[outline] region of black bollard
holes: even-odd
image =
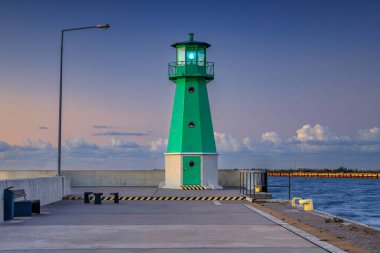
[[[114,195],[114,202],[115,204],[119,204],[119,193],[117,192],[113,193],[111,193],[109,194]]]
[[[95,197],[94,205],[95,204],[100,205],[102,204],[101,197],[103,194],[104,193],[93,193]]]
[[[89,195],[90,195],[94,192],[84,192],[84,203],[90,203],[90,200]]]

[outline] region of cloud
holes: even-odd
[[[119,127],[112,126],[106,125],[93,125],[92,127],[96,129],[112,129],[121,128]]]
[[[242,139],[242,146],[245,148],[243,149],[252,150],[255,148],[253,148],[251,138],[247,137],[246,137]]]
[[[343,165],[350,168],[380,169],[380,139],[378,127],[358,130],[357,134],[351,137],[337,135],[327,127],[317,124],[313,126],[305,125],[296,130],[294,137],[284,138],[275,132],[265,132],[258,138],[247,137],[239,139],[228,133],[214,132],[217,148],[220,154],[219,159],[220,168],[251,168],[256,167],[279,168],[286,168],[293,167],[296,162],[298,167],[321,168],[336,168]],[[94,143],[83,138],[72,138],[64,140],[62,152],[62,165],[64,169],[164,169],[164,158],[163,153],[166,151],[168,140],[162,137],[144,144],[140,144],[129,140],[123,140],[113,137],[108,143],[102,144]],[[38,139],[36,140],[27,140],[21,145],[12,145],[0,140],[0,169],[56,169],[57,149],[48,141]]]
[[[233,137],[229,134],[216,132],[214,134],[216,145],[218,150],[224,152],[233,152],[238,151],[241,147],[241,143],[240,143]]]
[[[142,146],[132,141],[121,140],[114,138],[107,144],[99,144],[91,142],[83,138],[70,138],[65,140],[62,146],[62,169],[156,169],[163,168],[164,164],[163,158],[159,160],[155,153],[151,152],[149,145]],[[22,145],[11,145],[0,140],[0,169],[4,170],[51,169],[55,169],[57,165],[57,148],[52,146],[51,142],[40,140],[28,140]],[[159,158],[163,155],[159,153]]]
[[[39,126],[39,128],[37,129],[44,130],[49,130],[49,127],[43,126]]]
[[[53,148],[51,143],[47,141],[38,139],[36,140],[26,140],[23,145],[11,145],[7,143],[0,141],[0,169],[16,169],[20,170],[35,169],[45,169],[50,168],[54,159],[56,162],[56,152]]]
[[[264,132],[260,139],[256,139],[248,137],[239,140],[228,134],[216,134],[215,136],[220,154],[221,164],[224,168],[253,167],[286,168],[293,167],[295,162],[300,166],[312,168],[336,168],[343,165],[351,168],[380,169],[380,143],[379,128],[376,127],[368,129],[359,130],[357,136],[351,137],[337,135],[327,127],[317,124],[313,126],[306,124],[295,131],[295,136],[291,138],[285,139],[275,132]]]
[[[288,140],[289,144],[294,144],[300,150],[307,152],[340,152],[348,148],[353,148],[352,145],[354,146],[353,139],[346,136],[339,136],[337,135],[327,127],[317,124],[313,126],[306,124],[301,128],[296,131],[296,136]]]
[[[158,140],[153,141],[149,143],[150,149],[150,151],[160,153],[166,152],[167,147],[168,143],[168,139],[159,138]]]
[[[94,133],[93,132],[93,136],[145,136],[150,135],[150,133],[136,132],[120,132],[108,131],[110,132]]]
[[[49,142],[44,140],[39,139],[35,140],[26,140],[23,146],[15,146],[21,150],[26,151],[31,151],[40,150],[44,149],[47,150],[52,148],[52,144]]]
[[[270,143],[275,145],[279,145],[282,141],[281,137],[275,132],[266,132],[262,134],[261,140],[264,142]]]
[[[112,147],[125,148],[138,148],[141,146],[136,143],[137,142],[129,141],[121,140],[112,138],[111,141],[111,145]]]
[[[313,128],[311,125],[307,124],[302,127],[302,128],[297,130],[296,133],[295,139],[302,142],[313,141],[317,140],[318,141],[325,141],[329,140],[336,139],[336,137],[333,132],[332,133],[328,127],[321,126],[320,124],[316,124]]]
[[[359,130],[358,135],[360,140],[369,141],[380,141],[380,128],[376,127],[372,127],[374,128],[368,129]]]
[[[4,152],[11,149],[11,145],[8,144],[8,143],[1,141],[0,142],[0,152]]]
[[[67,150],[82,150],[87,149],[85,150],[92,149],[96,149],[100,148],[100,146],[96,144],[88,142],[85,139],[81,138],[73,138],[71,139],[66,139],[63,145]]]

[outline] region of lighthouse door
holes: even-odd
[[[200,156],[184,156],[183,159],[183,185],[200,185],[201,181],[201,166],[200,162],[201,162]]]

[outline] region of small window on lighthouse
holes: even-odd
[[[195,123],[193,122],[191,122],[187,125],[191,128],[194,128],[195,127]]]
[[[200,49],[198,52],[198,65],[200,66],[204,66],[205,62],[205,56],[204,49]]]
[[[185,48],[183,47],[181,48],[177,48],[177,64],[180,65],[184,65],[185,63]]]
[[[190,167],[193,167],[195,165],[194,161],[190,161],[189,164]]]
[[[194,87],[191,87],[188,89],[189,93],[194,93],[195,90]]]

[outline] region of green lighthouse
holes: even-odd
[[[169,79],[174,82],[176,86],[169,137],[167,151],[165,154],[165,186],[168,188],[178,188],[191,185],[202,186],[211,189],[219,188],[218,183],[218,154],[216,148],[213,129],[207,89],[207,84],[214,79],[214,63],[207,61],[206,49],[212,45],[205,42],[195,41],[193,33],[190,33],[188,41],[178,42],[172,45],[176,50],[176,62],[169,63]]]

